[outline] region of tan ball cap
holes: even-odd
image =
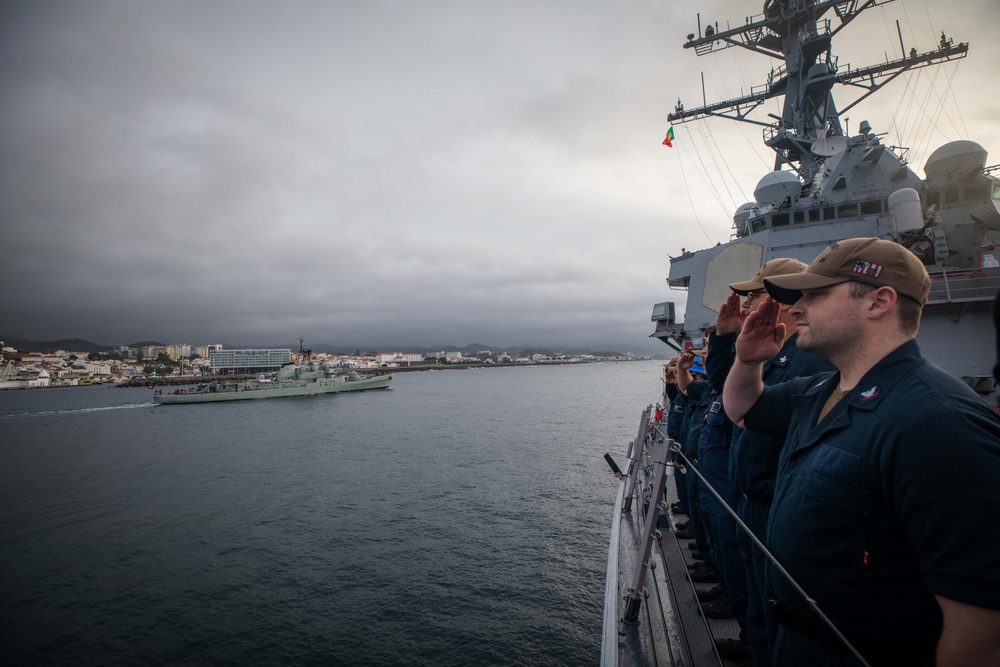
[[[927,270],[918,258],[906,248],[894,242],[882,239],[865,237],[848,239],[834,243],[824,250],[803,272],[764,279],[764,286],[770,296],[780,303],[793,304],[801,297],[802,290],[823,288],[846,282],[853,281],[877,287],[890,286],[899,294],[911,298],[922,305],[926,303],[931,281]]]
[[[729,284],[729,286],[733,292],[745,296],[750,292],[759,291],[764,289],[763,279],[767,277],[796,273],[800,273],[808,267],[805,263],[795,259],[787,258],[774,258],[765,263],[751,280]]]

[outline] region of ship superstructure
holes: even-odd
[[[300,363],[291,362],[283,365],[274,375],[262,374],[253,379],[213,382],[169,391],[157,390],[152,398],[156,404],[177,404],[215,402],[312,395],[389,388],[393,375],[380,373],[338,372],[321,364],[313,363],[311,350],[304,350],[300,339]]]
[[[715,323],[718,308],[731,293],[728,284],[750,278],[768,260],[784,256],[810,262],[833,241],[868,235],[893,240],[912,250],[926,265],[933,282],[920,327],[919,341],[924,355],[966,382],[989,402],[998,401],[992,373],[996,352],[991,308],[1000,286],[1000,186],[983,147],[969,139],[947,143],[931,153],[919,176],[906,159],[907,150],[886,145],[869,121],[858,123],[855,135],[848,132],[846,112],[902,73],[966,57],[970,46],[942,35],[932,51],[901,48],[904,57],[861,68],[840,66],[831,49],[833,37],[866,10],[890,1],[766,0],[762,15],[746,18],[742,27],[722,29],[712,23],[690,35],[685,45],[701,56],[736,46],[776,60],[765,84],[737,98],[685,110],[680,101],[668,120],[675,125],[701,118],[720,117],[761,126],[764,143],[774,151],[773,170],[758,181],[753,200],[736,208],[731,239],[716,246],[671,258],[668,286],[688,292],[684,322],[677,321],[674,301],[654,305],[655,336],[679,350],[692,344],[701,348],[707,327]],[[699,599],[711,594],[711,584],[692,574],[695,561],[686,539],[679,536],[677,516],[666,509],[677,496],[670,476],[677,473],[671,462],[677,444],[666,436],[651,404],[642,414],[636,438],[629,442],[624,466],[605,456],[619,480],[609,546],[601,661],[602,667],[661,665],[729,667],[742,663],[725,658],[721,646],[740,632],[734,619],[709,616]],[[839,84],[860,91],[857,99],[838,109],[832,93]],[[780,111],[760,121],[750,115],[768,100],[781,101]],[[685,475],[710,488],[694,462],[684,457]]]
[[[866,1],[768,0],[759,16],[749,17],[743,26],[722,30],[711,24],[691,35],[684,46],[702,56],[735,46],[779,61],[764,83],[743,96],[686,110],[680,102],[668,118],[673,125],[713,116],[762,126],[763,142],[775,152],[774,170],[759,180],[752,201],[739,206],[733,217],[733,236],[729,242],[671,259],[668,285],[688,291],[684,323],[676,321],[674,302],[667,301],[653,306],[654,336],[676,347],[701,339],[729,292],[728,283],[748,279],[767,259],[792,256],[808,263],[833,241],[858,236],[878,236],[906,245],[923,261],[934,280],[918,338],[926,356],[995,401],[997,394],[991,379],[995,353],[990,310],[1000,282],[1000,183],[987,163],[987,151],[972,140],[955,141],[941,146],[928,157],[920,177],[907,161],[905,149],[887,146],[868,121],[860,122],[854,135],[846,133],[843,114],[905,72],[966,57],[970,46],[943,35],[931,51],[903,50],[906,56],[865,67],[840,67],[832,51],[833,37],[867,9],[886,2]],[[782,111],[761,121],[749,115],[764,102],[781,97]],[[862,91],[850,104],[838,109],[833,93],[838,85]]]

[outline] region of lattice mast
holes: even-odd
[[[840,119],[843,114],[904,72],[967,56],[968,43],[955,44],[943,34],[937,49],[922,53],[913,48],[901,58],[859,68],[840,67],[831,50],[832,38],[864,10],[886,4],[894,0],[841,1],[795,0],[766,0],[762,15],[746,17],[744,26],[722,31],[714,24],[707,25],[702,33],[700,14],[698,35],[690,34],[684,48],[692,48],[700,56],[737,46],[782,62],[772,69],[765,84],[753,87],[748,95],[710,104],[705,99],[703,82],[703,106],[686,110],[680,100],[668,119],[672,123],[682,123],[711,115],[764,126],[764,142],[776,152],[775,171],[786,165],[801,175],[812,172],[823,157],[814,155],[811,147],[822,138],[845,135]],[[750,118],[748,114],[766,101],[784,95],[783,109],[780,116],[769,112],[770,122]],[[832,92],[835,84],[849,85],[865,91],[842,110],[837,108]],[[839,24],[834,27],[834,19],[822,17],[832,9]],[[897,21],[901,52],[906,53]]]

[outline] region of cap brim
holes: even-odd
[[[763,284],[750,280],[751,281],[746,281],[729,284],[730,289],[734,292],[742,296],[746,296],[749,292],[758,291],[764,288]]]
[[[764,288],[772,299],[784,304],[793,304],[799,300],[803,290],[823,288],[847,282],[847,278],[825,276],[807,272],[764,278]]]

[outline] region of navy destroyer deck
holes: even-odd
[[[675,665],[681,667],[730,667],[739,664],[719,657],[713,639],[735,638],[740,631],[733,619],[707,619],[701,613],[696,594],[714,586],[691,581],[687,566],[696,563],[688,546],[691,540],[677,538],[674,528],[682,517],[668,511],[669,505],[677,500],[675,485],[664,462],[669,455],[670,442],[658,435],[648,438],[652,407],[646,407],[640,419],[639,434],[629,445],[624,460],[619,453],[610,455],[620,463],[627,459],[625,474],[619,478],[609,550],[601,667],[655,665]],[[641,582],[636,596],[631,593],[637,574],[636,564],[646,563],[638,572]],[[656,493],[658,484],[663,485],[659,503],[648,502]],[[643,540],[648,540],[649,556],[642,559],[646,547]],[[628,620],[631,611],[636,620]]]

